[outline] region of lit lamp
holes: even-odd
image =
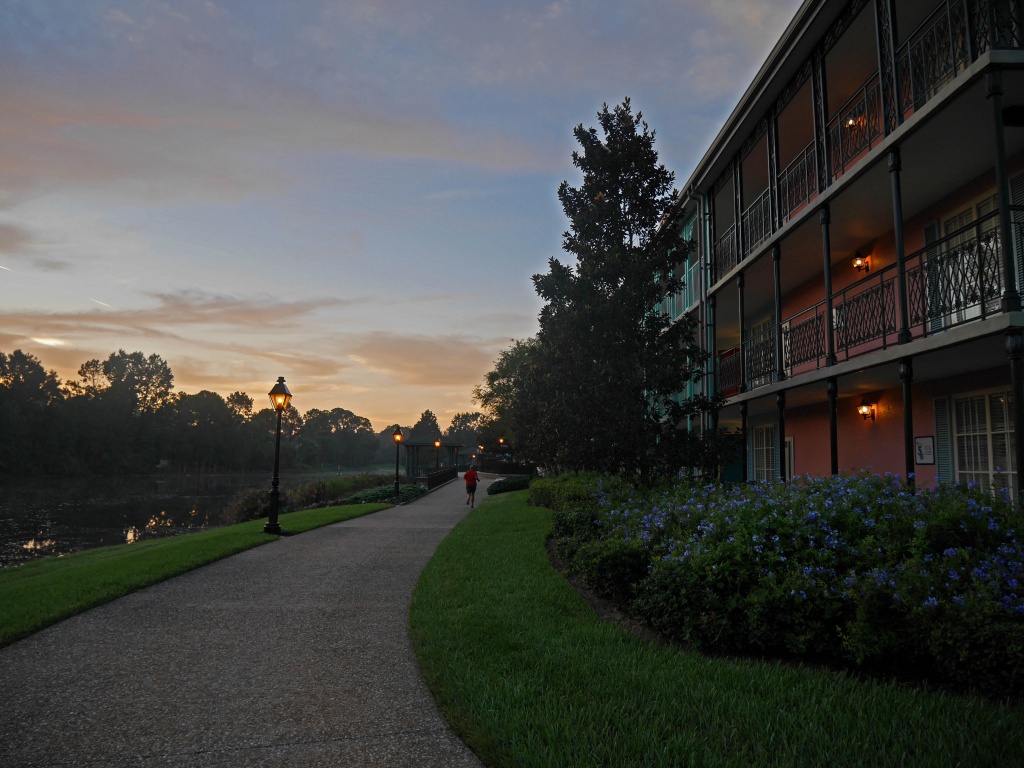
[[[439,471],[439,449],[441,446],[441,440],[436,438],[434,442],[435,448],[435,471]]]
[[[400,426],[396,426],[393,436],[396,446],[396,457],[395,480],[395,502],[397,505],[400,501],[399,461],[399,450],[403,435]]]
[[[857,412],[866,420],[870,418],[873,422],[875,419],[875,407],[867,402],[866,400],[862,400],[861,404],[857,407]]]
[[[284,377],[279,377],[277,382],[269,393],[270,400],[277,413],[277,418],[274,467],[273,471],[272,486],[270,493],[270,509],[267,522],[263,528],[266,533],[277,535],[281,534],[281,527],[278,521],[279,505],[279,467],[282,414],[289,405],[292,395],[285,383]]]
[[[869,271],[870,266],[869,257],[861,255],[858,250],[852,260],[853,266],[859,271]]]

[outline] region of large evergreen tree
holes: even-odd
[[[675,196],[674,175],[659,162],[653,132],[627,99],[611,110],[606,103],[597,115],[601,132],[579,125],[573,133],[581,148],[571,157],[583,176],[578,188],[563,181],[557,193],[570,226],[563,236],[563,248],[575,261],[567,264],[551,258],[548,273],[533,276],[536,291],[545,302],[540,314],[540,330],[527,355],[528,366],[518,373],[523,408],[534,422],[532,445],[541,460],[568,468],[615,472],[643,481],[686,464],[691,440],[678,426],[686,415],[708,405],[701,399],[680,399],[689,381],[699,378],[705,356],[695,343],[695,323],[686,317],[673,321],[659,309],[664,295],[678,290],[681,283],[674,271],[691,246],[662,224]]]

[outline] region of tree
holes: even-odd
[[[658,229],[675,196],[674,175],[658,162],[654,135],[639,112],[634,116],[628,99],[611,110],[606,103],[597,116],[602,133],[579,124],[573,132],[582,149],[573,153],[573,163],[583,174],[579,188],[563,181],[557,193],[571,227],[563,235],[563,249],[575,259],[572,265],[550,258],[548,273],[533,276],[534,288],[545,303],[539,318],[540,329],[535,341],[518,343],[500,363],[512,373],[511,378],[496,367],[496,377],[481,394],[492,399],[499,411],[511,411],[503,399],[506,389],[511,392],[512,414],[518,428],[527,428],[526,418],[533,423],[530,446],[546,462],[569,468],[614,472],[644,482],[684,464],[692,441],[677,428],[684,417],[709,405],[703,398],[680,399],[679,394],[700,377],[706,354],[695,344],[695,322],[687,316],[673,322],[659,309],[664,294],[677,291],[682,285],[674,270],[693,244],[682,241],[676,231]]]
[[[235,391],[226,398],[226,404],[240,421],[248,420],[252,416],[254,403],[253,399],[245,393],[240,391]]]
[[[185,466],[230,468],[241,465],[241,449],[240,424],[232,410],[222,396],[214,392],[204,390],[194,394],[182,394],[176,400],[168,420],[171,425],[169,442],[175,443],[175,455],[167,458],[176,459]]]
[[[482,418],[482,414],[478,412],[461,412],[454,415],[450,424],[443,436],[447,442],[465,445],[472,445],[476,444]]]
[[[376,438],[369,420],[342,408],[334,408],[330,412],[312,408],[303,417],[303,424],[300,435],[302,446],[301,454],[305,463],[321,467],[327,465],[365,466],[373,461],[377,446]]]
[[[520,456],[527,454],[545,458],[546,463],[557,464],[553,459],[559,444],[571,438],[558,435],[559,424],[548,420],[552,393],[543,390],[548,381],[541,356],[543,351],[537,338],[513,341],[512,346],[501,352],[493,370],[487,373],[483,384],[474,388],[473,398],[485,411],[479,430],[498,434],[517,447]]]
[[[64,435],[56,427],[60,420],[56,411],[63,399],[60,380],[54,371],[46,371],[36,356],[16,350],[8,356],[0,351],[0,471],[23,473],[27,471],[59,465],[64,448]]]
[[[441,436],[441,430],[436,417],[432,411],[428,409],[423,412],[420,418],[412,428],[411,433],[411,438],[433,440]]]
[[[173,387],[173,374],[167,362],[159,355],[151,354],[148,358],[140,352],[125,353],[123,349],[111,354],[103,363],[95,359],[88,361],[81,366],[78,373],[82,381],[69,384],[69,393],[91,397],[106,396],[119,402],[132,413],[153,412],[170,400]]]

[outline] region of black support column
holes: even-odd
[[[780,473],[779,480],[784,483],[787,475],[785,441],[785,418],[786,396],[784,391],[777,393],[778,423],[778,431],[777,448],[778,452]]]
[[[738,297],[738,313],[740,340],[739,351],[740,379],[740,392],[747,392],[747,376],[746,353],[747,352],[745,318],[745,275],[741,270],[737,275]]]
[[[708,297],[708,313],[709,331],[711,350],[708,358],[711,375],[711,382],[708,389],[713,401],[717,403],[717,396],[720,389],[718,378],[717,328],[717,314],[716,310],[717,298],[714,294]],[[710,426],[712,430],[717,430],[719,421],[719,412],[717,407],[711,411],[711,422]]]
[[[783,350],[782,318],[781,320],[782,306],[781,275],[781,248],[776,244],[772,251],[773,264],[775,325],[774,332],[774,351],[776,362],[776,381],[783,381],[786,377],[786,371]]]
[[[909,315],[906,273],[901,184],[900,178],[902,167],[901,154],[898,146],[894,146],[888,153],[888,168],[890,173],[897,269],[897,284],[899,323],[898,343],[903,344],[911,341],[911,333],[909,329]]]
[[[1006,349],[1010,364],[1011,384],[1011,395],[1014,413],[1013,426],[1015,436],[1013,457],[1014,465],[1013,497],[1015,506],[1019,511],[1022,507],[1021,486],[1022,467],[1024,467],[1024,370],[1022,370],[1022,357],[1024,357],[1024,336],[1021,329],[1013,329],[1006,334]]]
[[[822,234],[824,291],[826,300],[825,333],[826,337],[826,366],[834,366],[837,361],[834,338],[835,334],[832,298],[833,290],[832,285],[831,262],[830,227],[830,207],[826,205],[819,210],[819,218]]]
[[[837,400],[838,386],[836,377],[830,377],[827,381],[827,391],[829,406],[829,426],[830,448],[830,472],[833,476],[838,474],[838,449],[837,426]]]
[[[1001,72],[997,69],[988,73],[986,77],[986,96],[993,107],[996,184],[999,210],[1000,246],[1002,266],[1003,294],[1001,300],[1001,308],[1004,312],[1021,310],[1021,301],[1017,286],[1011,233],[1009,180],[1007,166],[1002,100],[1003,92]]]
[[[915,471],[915,461],[913,417],[913,403],[912,390],[913,372],[912,361],[910,357],[902,358],[899,364],[899,374],[902,385],[903,405],[903,422],[906,484],[912,491],[916,488]]]
[[[744,402],[740,404],[741,426],[741,451],[742,471],[741,476],[743,484],[749,482],[748,469],[748,404]]]

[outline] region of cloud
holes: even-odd
[[[491,367],[494,354],[493,344],[480,342],[468,337],[451,336],[401,335],[388,332],[376,331],[354,340],[349,349],[352,356],[371,370],[388,375],[405,384],[436,387],[478,382]]]
[[[14,253],[22,249],[28,245],[29,241],[29,236],[25,231],[17,227],[0,223],[0,253]]]
[[[10,338],[48,338],[83,341],[99,338],[117,338],[127,335],[142,340],[185,340],[191,332],[200,334],[196,341],[211,349],[233,350],[237,344],[216,342],[206,333],[229,331],[229,337],[293,333],[313,322],[312,318],[318,312],[358,305],[362,300],[316,299],[297,301],[276,301],[268,297],[240,298],[191,291],[186,292],[150,295],[156,300],[155,306],[121,309],[105,309],[93,308],[73,311],[17,310],[0,311],[0,321]]]
[[[156,84],[135,84],[118,91],[101,83],[78,89],[50,82],[16,81],[5,87],[0,103],[0,204],[8,207],[34,190],[48,190],[71,184],[118,199],[144,203],[175,200],[227,202],[258,193],[280,194],[299,182],[293,168],[303,155],[353,155],[379,159],[405,159],[460,163],[492,169],[517,170],[542,166],[530,144],[501,134],[468,134],[455,122],[383,108],[337,108],[298,90],[269,89],[234,101],[216,93],[209,97],[186,88]]]

